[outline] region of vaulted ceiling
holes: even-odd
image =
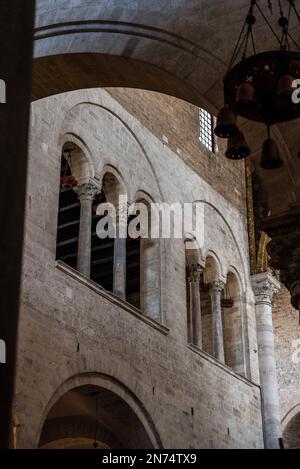
[[[222,80],[250,3],[248,0],[142,0],[37,0],[37,8],[34,55],[33,100],[57,93],[83,88],[109,86],[131,87],[157,91],[175,96],[216,113],[223,101]],[[264,126],[242,122],[242,126],[249,141],[257,169],[267,190],[272,214],[289,209],[289,204],[300,200],[300,160],[296,157],[300,147],[299,120],[273,129],[286,164],[279,171],[269,172],[259,169],[260,148],[265,135]],[[276,48],[276,41],[263,21],[259,17],[254,31],[258,51]],[[267,0],[257,0],[274,26],[278,18],[277,1],[273,0],[274,12],[270,13]],[[292,24],[293,36],[300,40],[300,29],[295,19]]]

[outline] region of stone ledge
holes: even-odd
[[[206,352],[200,349],[194,345],[193,344],[189,344],[189,348],[192,352],[196,353],[203,358],[213,364],[217,366],[232,376],[248,385],[250,387],[257,387],[259,390],[260,388],[259,384],[258,384],[239,374],[238,374],[225,364],[222,363]]]
[[[104,298],[117,306],[122,309],[128,312],[153,328],[165,335],[169,335],[169,328],[146,316],[142,314],[140,310],[126,302],[127,301],[122,300],[103,288],[93,281],[80,273],[74,269],[63,262],[58,260],[56,263],[56,268],[57,268],[79,282],[84,285],[91,290],[100,295]]]

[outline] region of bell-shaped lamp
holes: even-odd
[[[283,161],[281,160],[277,144],[273,139],[269,138],[263,143],[262,152],[262,156],[260,166],[264,169],[272,170],[274,169],[278,169],[283,165]]]
[[[242,132],[238,131],[238,133],[229,139],[227,149],[225,155],[228,159],[234,160],[238,160],[246,158],[250,153],[250,149],[246,142],[245,138]]]
[[[237,117],[236,119],[236,114],[227,107],[223,107],[218,114],[217,119],[217,124],[215,128],[214,132],[218,137],[223,138],[229,138],[231,137],[238,132],[238,128],[236,123]]]
[[[236,95],[236,101],[238,104],[245,105],[250,105],[255,103],[256,101],[255,94],[255,90],[254,86],[250,83],[249,82],[245,82],[238,87]]]

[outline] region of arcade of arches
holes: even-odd
[[[292,305],[290,292],[279,282],[279,272],[270,268],[266,245],[269,239],[261,229],[261,216],[266,212],[275,217],[287,216],[290,202],[295,212],[300,195],[300,161],[293,158],[298,143],[298,120],[292,130],[284,125],[275,128],[285,165],[274,178],[259,168],[258,142],[264,131],[259,125],[241,122],[253,151],[252,164],[226,160],[223,140],[207,146],[199,138],[201,130],[199,107],[214,115],[222,100],[221,82],[236,27],[229,23],[227,12],[229,2],[237,19],[243,15],[248,2],[190,1],[161,1],[158,9],[145,1],[113,0],[101,2],[37,0],[32,73],[30,66],[33,1],[21,6],[17,0],[12,0],[5,28],[21,13],[24,20],[11,34],[7,48],[24,50],[22,65],[27,79],[13,84],[24,92],[24,101],[10,107],[10,138],[0,143],[2,154],[13,153],[10,161],[4,160],[0,187],[8,188],[0,204],[0,213],[7,216],[6,200],[12,200],[10,207],[14,218],[2,232],[7,250],[1,254],[2,265],[16,265],[1,282],[0,308],[11,313],[10,325],[2,319],[10,365],[5,398],[11,404],[11,387],[15,381],[13,404],[13,437],[3,431],[0,444],[23,448],[106,448],[300,448],[300,330],[298,313]],[[150,214],[154,203],[159,217],[146,217],[149,227],[155,227],[169,206],[190,204],[198,215],[195,231],[183,229],[180,236],[146,238],[139,222],[135,227],[135,237],[128,227],[144,206]],[[115,236],[99,237],[99,225],[112,232]],[[16,66],[2,61],[9,78]],[[112,225],[107,212],[112,205],[117,211]],[[0,412],[3,422],[9,422],[9,409]],[[20,308],[15,294],[21,279]],[[23,197],[25,202],[25,228],[22,232]],[[30,77],[33,85],[29,121]],[[0,380],[5,381],[5,368],[0,366]],[[279,187],[286,187],[287,196],[282,198]],[[24,238],[22,268],[21,272],[21,239]],[[17,185],[19,197],[11,197]],[[17,368],[12,367],[15,352]],[[128,209],[137,206],[136,214]],[[267,31],[260,29],[262,39]]]

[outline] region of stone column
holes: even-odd
[[[121,299],[126,300],[126,255],[127,233],[127,200],[125,197],[124,200],[119,201],[117,209],[116,232],[116,237],[114,243],[114,253],[113,276],[113,293]]]
[[[75,192],[77,193],[80,201],[80,221],[79,236],[78,247],[77,266],[77,270],[85,276],[90,277],[91,263],[91,250],[92,210],[92,206],[93,200],[95,196],[101,190],[89,182],[80,185],[74,188]]]
[[[263,399],[263,415],[265,431],[266,448],[271,449],[279,449],[279,439],[281,436],[280,412],[278,390],[277,373],[272,318],[272,300],[273,296],[280,288],[280,284],[269,272],[256,274],[252,276],[252,285],[255,297],[258,351],[260,377]]]
[[[213,345],[212,349],[214,357],[220,361],[224,363],[225,362],[224,349],[223,331],[222,320],[221,297],[225,285],[222,281],[219,280],[212,282],[211,287],[209,293],[211,298],[212,312],[212,341]]]
[[[199,264],[192,264],[194,265],[188,266],[187,279],[189,283],[190,301],[190,305],[192,325],[192,336],[193,344],[202,350],[202,323],[201,312],[200,289],[200,284],[201,268]]]
[[[28,131],[31,94],[33,30],[35,6],[34,0],[21,1],[17,0],[2,1],[0,3],[0,127],[1,131],[0,142],[1,163],[0,180],[0,214],[1,218],[0,235],[1,239],[0,262],[2,269],[0,276],[0,339],[4,341],[6,346],[6,364],[0,364],[0,449],[11,447],[12,409],[12,402],[14,391],[18,323],[19,319],[19,301],[23,240],[23,234],[25,206],[25,195],[27,168]]]

